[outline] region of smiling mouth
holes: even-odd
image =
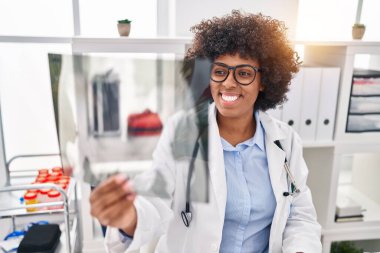
[[[229,95],[221,94],[221,97],[223,101],[228,102],[232,102],[236,101],[239,97],[238,95]]]

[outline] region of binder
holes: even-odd
[[[283,121],[294,128],[293,129],[297,132],[299,132],[300,128],[300,112],[302,100],[302,85],[304,76],[303,69],[302,67],[292,80],[291,83],[288,94],[287,95],[288,100],[287,101],[283,106],[282,117],[282,121]]]
[[[316,141],[332,141],[335,122],[335,117],[336,113],[338,92],[339,84],[340,68],[323,68],[321,81],[320,88],[319,108],[318,115],[317,124]]]
[[[302,94],[301,117],[300,130],[299,134],[304,141],[315,141],[316,134],[317,118],[319,101],[320,87],[320,82],[322,74],[322,68],[314,67],[304,67],[303,71]]]

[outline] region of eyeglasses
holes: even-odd
[[[257,72],[262,72],[262,69],[257,67],[252,66],[248,64],[244,64],[235,66],[229,66],[223,63],[217,62],[216,62],[212,64],[211,70],[211,74],[210,76],[212,81],[221,83],[225,81],[228,77],[231,69],[232,71],[233,69],[233,76],[236,82],[242,85],[248,85],[254,82]]]

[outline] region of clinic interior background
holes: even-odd
[[[70,44],[38,44],[38,37],[70,37],[74,35],[100,37],[117,37],[116,20],[128,18],[133,22],[130,37],[137,38],[172,37],[192,37],[189,27],[203,19],[228,13],[233,9],[239,9],[251,12],[261,12],[284,21],[289,28],[288,35],[291,40],[310,41],[334,41],[351,40],[351,27],[355,20],[358,0],[280,0],[256,1],[239,0],[235,1],[221,0],[191,0],[142,0],[136,1],[112,0],[104,1],[82,0],[75,1],[59,0],[0,0],[0,36],[6,41],[8,36],[26,36],[35,37],[36,44],[29,45],[20,43],[2,43],[0,49],[0,81],[1,101],[6,157],[12,157],[19,154],[40,153],[58,153],[58,145],[51,95],[47,61],[43,55],[45,51],[70,53]],[[380,34],[375,26],[379,22],[376,10],[380,10],[380,0],[364,0],[361,22],[366,24],[367,28],[365,36],[366,40],[380,41]],[[73,4],[77,4],[75,8],[80,20],[73,20]],[[18,73],[21,69],[25,73]]]
[[[137,1],[111,0],[104,1],[94,0],[0,0],[0,98],[6,159],[22,154],[40,154],[59,153],[59,148],[51,96],[51,87],[46,52],[71,53],[70,39],[74,36],[103,38],[119,37],[116,27],[117,20],[128,18],[132,20],[131,38],[182,37],[191,38],[190,27],[203,19],[230,13],[233,8],[249,12],[259,12],[284,21],[289,28],[288,36],[291,41],[351,41],[351,28],[355,21],[358,0],[190,0],[141,0]],[[364,41],[380,41],[379,25],[380,21],[378,13],[380,6],[380,0],[363,0],[361,20],[366,26]],[[354,63],[366,68],[369,59],[365,54]],[[0,167],[0,185],[3,184],[5,170]],[[67,39],[67,43],[48,43],[56,38],[58,42]],[[30,166],[20,163],[15,166]],[[298,49],[302,57],[302,47]]]
[[[299,41],[340,41],[351,40],[351,27],[355,20],[358,0],[280,0],[256,1],[239,0],[235,1],[221,0],[195,0],[191,1],[181,0],[145,0],[135,1],[111,0],[107,1],[77,0],[70,1],[64,0],[0,0],[0,41],[2,41],[0,49],[0,95],[6,159],[21,154],[36,154],[59,153],[59,148],[55,123],[46,53],[50,52],[71,53],[70,43],[39,43],[47,37],[60,38],[70,38],[74,36],[101,37],[117,37],[116,20],[127,18],[132,20],[131,38],[180,37],[191,37],[190,27],[203,19],[228,13],[234,8],[249,12],[260,12],[284,21],[289,28],[288,33],[289,39]],[[366,24],[365,41],[380,41],[380,34],[376,29],[379,22],[376,10],[380,10],[380,0],[363,0],[361,23]],[[22,43],[22,39],[16,39],[19,35],[28,40],[36,43]],[[365,56],[359,64],[366,65]],[[17,40],[21,43],[7,42]],[[73,10],[78,13],[73,16]],[[5,177],[1,176],[0,181]]]

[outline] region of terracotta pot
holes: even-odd
[[[354,39],[361,40],[363,38],[365,31],[365,26],[353,26],[352,29],[352,38]]]
[[[129,23],[119,23],[117,24],[119,35],[122,36],[129,36],[131,27],[131,24]]]

